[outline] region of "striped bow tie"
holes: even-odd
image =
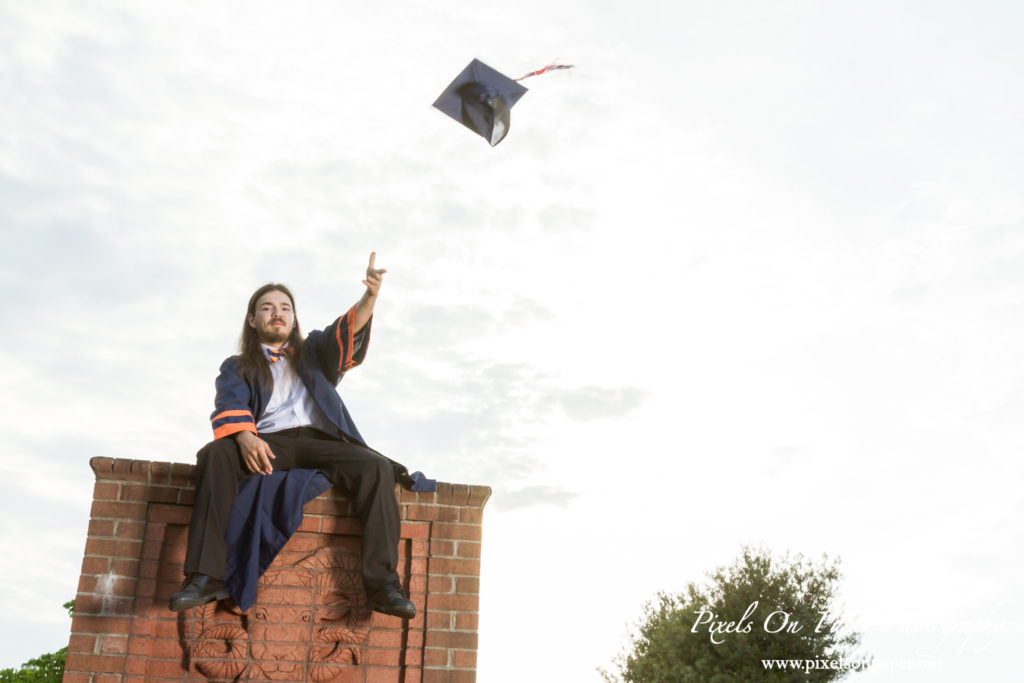
[[[270,348],[266,349],[267,357],[271,363],[275,363],[284,358],[289,358],[292,353],[292,347],[286,347],[281,349],[276,349]]]

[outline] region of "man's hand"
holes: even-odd
[[[382,282],[382,275],[387,272],[386,269],[375,269],[375,252],[371,252],[369,259],[369,263],[366,272],[366,279],[361,282],[367,287],[367,294],[371,297],[376,297]]]
[[[353,332],[359,332],[367,323],[371,317],[376,299],[382,280],[382,276],[387,270],[375,268],[375,252],[371,252],[366,273],[366,279],[361,282],[368,288],[354,306],[356,311]]]
[[[269,474],[273,471],[270,460],[275,458],[268,444],[250,431],[241,431],[236,437],[244,463],[252,473]]]

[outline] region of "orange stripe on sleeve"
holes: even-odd
[[[242,431],[249,431],[255,434],[257,433],[255,425],[251,423],[242,422],[240,423],[228,423],[214,430],[214,436],[215,440]]]
[[[226,417],[247,416],[252,417],[251,411],[246,410],[229,410],[221,413],[211,418],[211,423]]]
[[[354,306],[345,314],[346,340],[347,344],[343,344],[341,336],[341,326],[340,321],[336,330],[337,342],[339,347],[340,355],[338,372],[343,372],[357,365],[352,359],[353,353],[353,328],[355,320],[355,308]]]

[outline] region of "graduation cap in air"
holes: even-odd
[[[511,79],[475,58],[452,82],[432,105],[483,137],[494,147],[507,135],[510,125],[510,110],[528,90],[518,82],[553,70],[571,69],[574,65],[551,64],[526,74],[517,79]]]
[[[483,137],[494,147],[507,135],[510,123],[510,110],[528,89],[478,60],[474,60],[455,78],[432,105]]]

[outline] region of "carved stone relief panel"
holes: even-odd
[[[257,603],[244,615],[229,600],[195,609],[188,655],[195,672],[212,681],[307,681],[326,683],[362,665],[371,623],[371,612],[365,608],[366,597],[362,585],[359,555],[343,548],[326,546],[293,560],[295,553],[283,554],[261,579]]]

